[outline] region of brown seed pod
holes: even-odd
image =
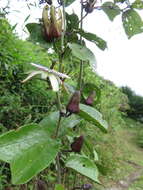
[[[94,90],[92,93],[91,91],[91,93],[87,98],[85,101],[86,104],[89,105],[93,105],[95,96],[96,94]]]
[[[75,113],[79,113],[80,109],[79,110],[80,96],[80,91],[75,91],[70,100],[66,108],[67,114],[69,111],[70,114]]]
[[[82,136],[75,138],[74,142],[71,144],[71,149],[73,152],[80,153],[81,150],[83,145],[84,139],[84,137]]]

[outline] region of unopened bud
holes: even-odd
[[[83,185],[82,186],[82,190],[89,190],[93,187],[92,186],[91,184],[85,184]]]
[[[91,93],[87,98],[85,101],[86,104],[89,105],[93,105],[95,96],[95,91],[91,92]]]
[[[57,8],[52,5],[50,6],[46,5],[43,9],[42,15],[43,25],[43,32],[45,40],[49,41],[47,42],[51,42],[56,38],[57,38],[61,37],[62,33],[62,29],[63,23],[62,13],[60,8]],[[50,0],[48,0],[49,4],[53,2]]]
[[[70,113],[77,113],[81,110],[79,108],[80,98],[80,91],[75,91],[70,100],[66,108],[66,111]]]
[[[71,149],[73,152],[80,153],[81,150],[83,145],[84,139],[84,138],[85,137],[81,136],[77,138],[76,137],[73,143],[71,145]]]
[[[46,190],[47,188],[47,186],[46,182],[39,179],[38,178],[36,185],[36,189],[39,190]]]

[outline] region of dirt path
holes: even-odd
[[[133,163],[135,162],[130,162],[130,164],[134,166],[136,169],[137,170],[133,172],[122,180],[121,180],[116,183],[117,184],[113,186],[106,189],[104,190],[128,190],[128,189],[130,186],[132,184],[137,180],[143,175],[143,167],[138,165],[139,164]]]

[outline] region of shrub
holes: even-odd
[[[134,90],[133,92],[129,87],[122,87],[123,94],[124,92],[127,96],[129,100],[130,109],[128,110],[127,111],[128,116],[132,118],[141,122],[143,122],[143,97],[135,94]]]
[[[50,107],[51,109],[52,103],[49,97],[51,97],[51,91],[48,91],[47,87],[44,82],[40,82],[36,79],[32,80],[26,84],[22,84],[21,81],[26,77],[25,73],[31,66],[27,63],[32,62],[40,63],[44,65],[47,65],[51,63],[50,59],[47,54],[43,49],[38,46],[32,44],[32,43],[20,40],[12,33],[12,29],[7,20],[3,18],[4,19],[0,19],[0,26],[1,30],[0,37],[1,40],[0,47],[0,97],[1,95],[0,104],[1,108],[0,113],[0,120],[2,125],[9,129],[16,128],[21,125],[25,124],[27,122],[39,121],[43,116],[43,115],[47,113]]]
[[[143,130],[139,130],[137,137],[137,140],[136,141],[139,146],[139,147],[143,148]]]

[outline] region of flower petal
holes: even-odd
[[[58,90],[59,92],[59,82],[56,77],[52,74],[49,74],[49,77],[53,91],[57,92]]]
[[[36,75],[44,73],[41,71],[31,71],[33,72],[29,72],[31,73],[26,77],[27,78],[20,82],[24,83],[31,79],[32,78]]]
[[[58,77],[65,78],[69,78],[67,79],[71,78],[67,75],[63,73],[61,73],[52,69],[50,69],[44,66],[37,64],[33,63],[29,63],[40,70],[50,73]]]

